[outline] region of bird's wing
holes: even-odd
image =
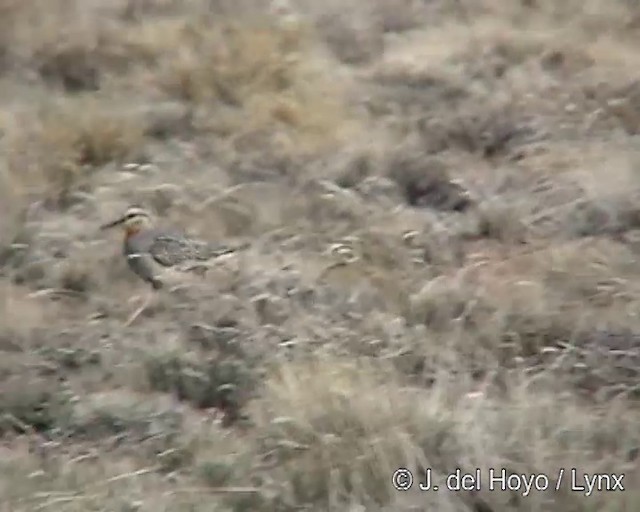
[[[239,250],[245,248],[248,244],[236,247],[220,245],[215,245],[198,240],[190,239],[178,236],[168,235],[157,235],[150,246],[149,251],[154,260],[166,267],[174,266],[189,261],[205,261],[225,255]]]
[[[246,249],[251,246],[249,242],[245,242],[235,245],[222,245],[224,244],[216,245],[208,245],[207,250],[210,258],[215,258],[240,251]]]
[[[149,248],[149,253],[156,262],[166,267],[172,267],[190,259],[192,251],[191,245],[189,241],[179,236],[167,235],[160,235],[155,237]]]

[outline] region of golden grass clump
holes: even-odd
[[[89,188],[92,172],[110,162],[121,162],[141,149],[145,138],[145,127],[141,118],[126,111],[119,112],[112,109],[107,104],[93,98],[64,98],[59,103],[47,104],[35,114],[24,119],[20,116],[13,121],[7,132],[9,149],[8,174],[17,194],[33,194],[46,197],[58,203],[64,203],[70,193]]]
[[[293,496],[303,502],[319,499],[343,499],[350,494],[380,502],[388,501],[391,490],[386,484],[396,465],[415,464],[421,449],[413,444],[420,435],[428,430],[432,436],[443,427],[433,418],[421,408],[412,403],[412,396],[389,379],[389,373],[355,362],[325,357],[309,362],[285,364],[267,383],[263,402],[258,407],[268,418],[257,415],[257,420],[269,425],[266,430],[265,449],[273,449],[281,461],[281,469],[285,473]]]
[[[209,113],[205,124],[213,131],[234,136],[248,135],[268,130],[285,133],[292,143],[312,148],[334,140],[349,126],[353,119],[339,83],[324,75],[315,52],[310,30],[304,24],[282,25],[258,19],[248,23],[218,22],[211,20],[188,20],[159,35],[165,43],[168,37],[175,42],[170,45],[160,44],[157,60],[160,71],[157,76],[159,87],[173,97],[205,107]]]

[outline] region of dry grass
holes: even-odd
[[[49,101],[31,115],[15,118],[6,131],[7,156],[7,169],[12,189],[19,194],[32,194],[52,200],[58,207],[68,205],[75,192],[90,192],[90,173],[110,163],[123,163],[129,158],[134,158],[144,143],[145,131],[144,120],[128,111],[119,112],[107,107],[104,101],[97,98],[66,98],[57,103]]]
[[[66,0],[0,1],[0,372],[0,493],[5,511],[188,510],[273,511],[314,510],[446,511],[633,510],[638,506],[640,316],[638,137],[640,110],[637,8],[628,1],[392,1],[299,2],[128,0],[109,2]],[[131,276],[115,240],[96,229],[132,203],[144,203],[166,221],[213,241],[250,240],[249,248],[217,261],[208,273],[163,290],[133,326],[123,324],[146,287]],[[417,478],[429,467],[436,481],[457,470],[481,473],[480,491],[396,492],[390,478],[399,466],[411,469]],[[545,474],[553,487],[561,467],[566,477],[559,491],[490,491],[489,468],[528,476]],[[571,490],[571,467],[582,473],[624,473],[625,493]]]

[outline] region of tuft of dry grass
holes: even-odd
[[[92,173],[108,163],[124,163],[127,158],[135,158],[144,145],[145,133],[144,120],[133,112],[119,112],[107,107],[97,98],[65,98],[58,102],[44,104],[41,109],[30,116],[16,115],[7,131],[8,157],[7,174],[13,190],[18,194],[45,197],[58,206],[67,205],[75,192],[89,192]]]
[[[313,64],[313,48],[308,29],[302,24],[282,26],[258,19],[240,24],[236,22],[221,23],[210,20],[189,20],[174,31],[173,35],[159,34],[163,41],[172,38],[174,42],[159,57],[159,87],[172,97],[199,105],[206,105],[211,119],[204,122],[211,130],[240,139],[269,130],[282,133],[294,143],[312,147],[327,141],[331,142],[343,129],[343,122],[349,118],[347,103],[339,99],[339,85],[323,75]]]

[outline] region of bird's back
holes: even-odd
[[[154,260],[166,267],[171,267],[191,261],[206,261],[212,257],[212,249],[211,245],[205,242],[188,238],[181,234],[173,233],[160,233],[154,239],[150,246],[149,251]]]
[[[191,261],[196,262],[209,260],[227,253],[235,251],[245,246],[230,247],[192,238],[177,230],[149,229],[129,236],[125,244],[129,253],[146,253],[156,262],[165,267],[171,267]]]
[[[245,248],[248,244],[233,247],[214,244],[192,238],[176,230],[169,230],[154,228],[129,235],[125,241],[125,254],[132,270],[146,281],[156,286],[157,276],[161,272],[161,267],[168,268],[173,267],[178,268],[184,265],[188,267],[190,263],[201,263],[226,254]]]

